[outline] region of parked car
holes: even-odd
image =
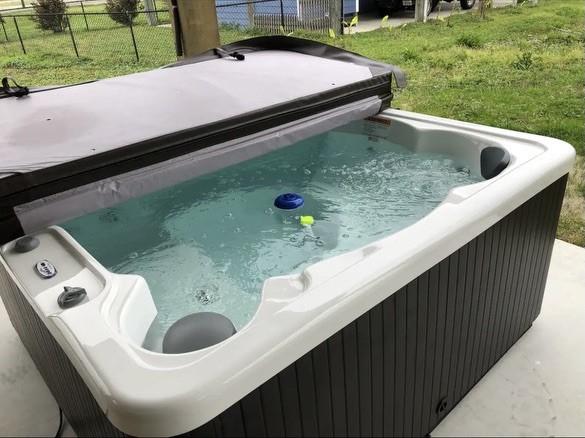
[[[381,13],[384,15],[403,9],[414,8],[415,0],[377,0],[378,7]],[[462,9],[471,9],[475,4],[477,0],[459,0]],[[438,4],[440,0],[427,0],[427,14],[431,12],[435,9]],[[452,2],[454,0],[443,0],[448,2]]]

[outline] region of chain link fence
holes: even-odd
[[[55,53],[62,55],[72,55],[78,58],[89,58],[102,56],[123,61],[156,59],[163,63],[175,60],[174,38],[168,9],[148,11],[138,11],[132,14],[83,11],[68,12],[64,14],[43,14],[43,18],[57,23],[52,30],[42,30],[35,20],[38,15],[23,12],[9,15],[3,14],[0,19],[0,55]]]
[[[168,2],[161,0],[150,0],[149,4],[160,8],[146,11],[144,5],[126,17],[122,13],[117,14],[105,12],[103,0],[80,0],[68,2],[65,14],[41,14],[43,19],[58,22],[51,30],[42,30],[38,24],[39,15],[31,8],[22,8],[8,12],[0,11],[0,55],[53,54],[93,60],[105,59],[109,62],[143,62],[149,65],[162,65],[176,60],[176,48]],[[312,33],[325,34],[331,28],[338,32],[342,21],[342,0],[216,0],[221,44],[257,35],[279,34],[304,31],[303,36],[308,36]]]

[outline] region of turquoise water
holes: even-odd
[[[269,277],[297,272],[312,263],[357,248],[395,232],[415,222],[427,214],[443,200],[451,188],[480,181],[467,169],[458,167],[447,157],[434,154],[416,154],[397,144],[337,130],[302,141],[294,145],[239,164],[62,224],[89,252],[107,268],[117,273],[142,275],[147,281],[159,312],[155,330],[160,336],[178,318],[197,311],[215,311],[228,316],[239,329],[253,317],[259,303],[263,281]],[[314,216],[315,222],[311,227],[301,226],[295,216],[283,216],[273,205],[274,197],[284,192],[298,192],[306,198],[301,214]],[[372,122],[354,122],[364,125]]]

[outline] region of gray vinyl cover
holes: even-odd
[[[166,68],[83,84],[34,92],[25,97],[0,99],[0,117],[3,123],[0,145],[0,223],[9,233],[2,233],[1,240],[73,217],[169,185],[163,180],[172,173],[172,167],[150,185],[143,169],[161,168],[161,163],[177,163],[216,145],[245,142],[255,138],[265,145],[259,149],[269,149],[272,143],[283,146],[355,119],[374,114],[390,103],[392,75],[400,85],[403,80],[401,72],[396,67],[372,61],[355,54],[314,42],[286,37],[262,37],[228,45]],[[65,209],[69,195],[83,193],[81,209],[71,205]],[[205,171],[188,169],[179,180]],[[118,178],[128,183],[122,196],[117,184]],[[60,200],[59,209],[51,208],[52,198]],[[244,61],[229,55],[235,52],[245,55]],[[140,173],[141,178],[127,178]],[[175,176],[168,183],[179,182]]]

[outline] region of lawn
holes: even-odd
[[[570,178],[558,233],[562,239],[585,247],[585,102],[584,32],[585,6],[582,0],[541,0],[537,6],[524,6],[491,10],[486,18],[481,19],[475,14],[456,15],[444,20],[333,38],[318,35],[300,34],[296,36],[315,38],[379,60],[400,65],[408,73],[409,83],[406,89],[397,93],[395,106],[408,110],[560,138],[574,145],[579,157]],[[9,75],[30,86],[75,82],[123,74],[153,68],[174,60],[172,32],[168,27],[152,27],[139,23],[134,28],[141,61],[135,61],[128,28],[113,26],[83,32],[83,23],[77,23],[74,27],[81,58],[75,58],[69,35],[42,34],[32,28],[27,32],[36,32],[36,37],[25,40],[28,55],[19,54],[18,42],[0,43],[0,76]],[[253,36],[253,32],[224,27],[221,31],[222,43]]]

